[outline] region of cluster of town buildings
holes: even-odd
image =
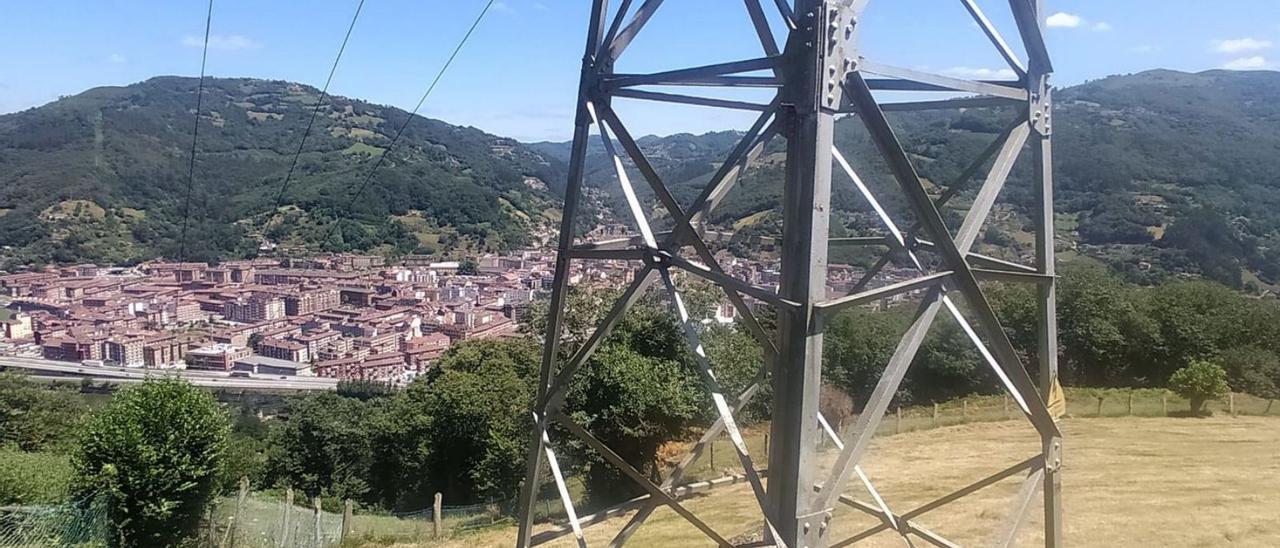
[[[42,356],[46,359],[151,368],[184,368],[287,377],[297,375],[404,382],[423,371],[449,347],[463,340],[515,336],[531,302],[546,297],[552,284],[554,254],[531,250],[480,258],[470,275],[459,274],[459,263],[436,263],[427,258],[410,257],[393,266],[376,256],[340,255],[295,259],[259,259],[218,264],[151,262],[128,268],[84,265],[0,275],[0,354]],[[576,261],[571,284],[620,286],[631,281],[636,265],[623,261]],[[722,263],[729,274],[760,287],[777,287],[777,266],[728,257]],[[833,269],[833,292],[857,279],[856,272]],[[713,315],[717,321],[733,321],[733,309],[725,303]]]

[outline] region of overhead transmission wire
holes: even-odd
[[[194,178],[195,157],[198,139],[198,130],[202,107],[202,101],[211,23],[213,0],[209,0],[206,17],[206,27],[204,36],[200,74],[197,92],[197,97],[191,147],[189,158],[189,166],[179,252],[179,262],[185,262],[186,256],[186,245]]]
[[[283,203],[283,198],[298,164],[300,156],[318,115],[325,104],[328,90],[363,7],[365,0],[360,0],[330,70],[314,109],[311,114],[285,178],[276,196],[273,212],[279,209]]]
[[[488,0],[485,5],[456,46],[444,64],[439,70],[428,87],[406,119],[399,127],[391,142],[386,148],[368,172],[362,183],[351,196],[344,210],[349,213],[357,200],[369,185],[377,171],[415,117],[427,99],[438,85],[444,75],[495,2],[495,0]],[[342,219],[338,218],[331,226],[324,240],[328,239],[337,228]]]

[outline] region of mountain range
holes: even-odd
[[[26,111],[0,116],[0,244],[7,267],[44,262],[127,262],[180,253],[184,212],[189,209],[185,258],[205,260],[305,250],[456,255],[528,245],[555,229],[569,143],[525,143],[425,118],[414,119],[389,155],[386,148],[409,114],[398,109],[340,97],[325,97],[286,191],[279,191],[320,93],[315,88],[286,82],[245,79],[207,79],[188,208],[188,172],[197,79],[160,77],[129,86],[97,88]],[[1086,82],[1057,91],[1054,124],[1059,248],[1064,258],[1099,259],[1140,282],[1180,275],[1203,275],[1236,287],[1269,287],[1280,274],[1280,73],[1221,71],[1195,73],[1156,70]],[[926,180],[940,190],[1013,120],[1013,109],[961,109],[889,115],[900,138]],[[740,136],[736,131],[642,137],[639,142],[679,200],[689,203]],[[783,145],[775,139],[710,220],[742,234],[776,235]],[[980,245],[1016,256],[1029,253],[1030,170],[1025,158],[1015,169]],[[891,211],[911,221],[856,117],[838,121],[836,142]],[[586,171],[593,215],[604,220],[620,210],[612,164],[594,138]],[[834,190],[836,235],[876,233],[877,223],[848,181],[838,175]],[[961,195],[945,212],[953,222],[968,205]],[[846,252],[838,259],[855,263],[869,258]],[[381,160],[377,173],[364,184],[369,168]]]
[[[320,90],[282,81],[208,78],[204,86],[193,177],[188,178],[198,79],[160,76],[132,86],[96,88],[31,110],[0,116],[0,239],[10,263],[85,261],[124,263],[160,256],[205,260],[252,255],[261,249],[447,253],[525,246],[557,208],[543,180],[563,178],[561,161],[545,157],[513,140],[421,117],[408,124],[390,154],[386,151],[410,113],[353,99],[329,96],[318,106]],[[290,167],[304,132],[308,139],[290,178]],[[366,176],[379,163],[375,176]]]

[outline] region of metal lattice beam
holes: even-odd
[[[1042,494],[1045,547],[1061,546],[1061,434],[1044,401],[1057,382],[1056,298],[1053,239],[1050,60],[1043,36],[1043,0],[1008,0],[1026,56],[1025,64],[974,0],[960,0],[976,25],[1017,76],[1014,80],[976,81],[913,70],[862,58],[857,45],[864,0],[774,0],[786,40],[779,44],[762,0],[742,1],[762,52],[757,58],[643,74],[615,73],[616,61],[664,5],[662,0],[622,0],[611,16],[607,0],[593,0],[580,81],[567,189],[524,484],[521,491],[518,546],[527,547],[570,533],[585,547],[585,529],[633,507],[638,509],[609,545],[623,546],[659,506],[666,505],[720,546],[729,541],[678,502],[695,488],[682,482],[687,471],[717,436],[728,434],[765,524],[762,533],[773,546],[846,546],[886,531],[937,546],[957,545],[919,522],[920,516],[1023,471],[1027,473],[1004,521],[990,536],[997,545],[1010,545]],[[1042,453],[910,511],[896,513],[859,466],[901,382],[933,322],[944,311],[957,321],[1041,437]],[[717,417],[685,457],[661,482],[651,479],[561,412],[571,382],[610,332],[657,280],[661,280]],[[687,210],[681,207],[612,106],[615,98],[760,112]],[[903,293],[921,295],[915,317],[894,352],[854,424],[841,436],[818,412],[824,326],[838,311]],[[781,277],[777,292],[733,277],[721,267],[707,242],[706,223],[713,211],[776,136],[786,141]],[[1021,107],[1009,126],[934,198],[929,194],[884,114],[888,111]],[[700,277],[722,288],[747,331],[760,343],[764,355],[754,382],[735,397],[725,394],[701,345],[699,325],[689,315],[672,275],[677,272]],[[1017,160],[1028,147],[1034,164],[1036,253],[1033,267],[972,252],[973,247]],[[644,489],[646,495],[579,519],[557,460],[548,426],[554,421]],[[562,356],[563,317],[571,263],[592,260],[636,260],[639,271],[597,328],[566,357]],[[591,129],[597,129],[638,234],[607,242],[575,243],[574,232]],[[1039,387],[1034,383],[983,295],[980,279],[1035,284],[1037,298]],[[862,158],[846,159],[834,145],[835,117],[850,113],[863,123],[916,221],[903,231],[855,171]],[[834,165],[847,177],[889,234],[828,239]],[[877,245],[889,248],[845,297],[826,296],[828,245]],[[734,418],[768,382],[774,391],[771,439],[768,455],[751,455]],[[568,514],[568,525],[533,536],[532,509],[546,468]],[[828,536],[836,504],[875,516],[882,523],[838,542]],[[954,232],[946,226],[939,209],[966,190],[986,167],[962,224]],[[653,206],[641,201],[631,179],[631,168],[638,172],[672,226],[667,232],[655,232],[648,219]],[[907,257],[918,277],[870,287],[895,257]],[[775,90],[772,101],[758,102],[714,97],[714,89],[742,87]],[[878,90],[951,93],[951,97],[880,103],[873,93]],[[764,331],[749,300],[777,311],[777,334]],[[831,469],[819,469],[816,451],[825,437],[840,451]],[[843,493],[855,474],[875,501],[867,504]],[[648,85],[706,89],[688,94],[649,90]],[[966,314],[951,299],[952,294],[964,298]]]

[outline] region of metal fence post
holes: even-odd
[[[442,531],[442,518],[441,514],[442,508],[442,494],[438,492],[434,495],[433,512],[433,532],[434,538],[440,538]]]

